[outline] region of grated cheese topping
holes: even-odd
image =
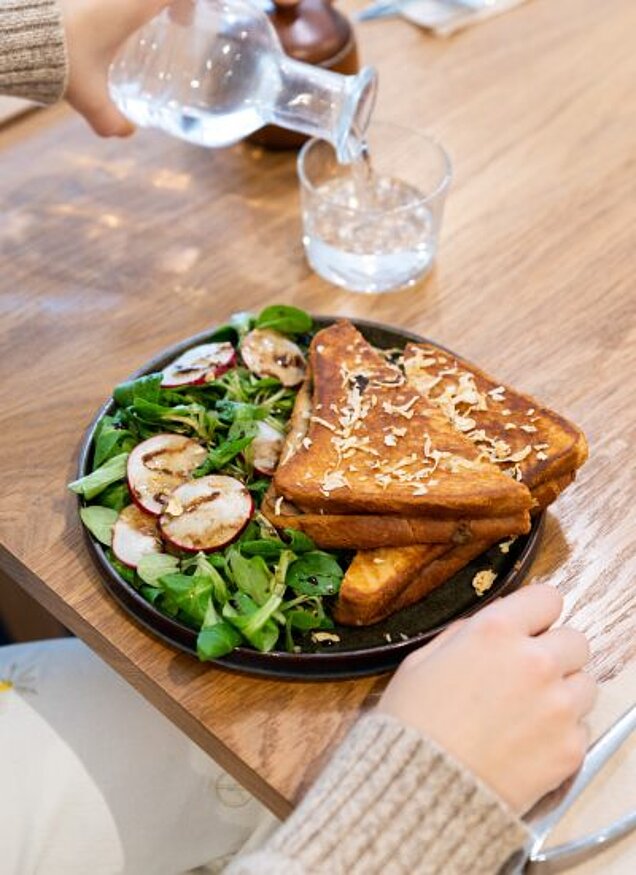
[[[440,370],[435,371],[436,362],[440,362],[440,358],[435,358],[433,349],[419,346],[405,363],[407,374],[413,385],[447,416],[456,428],[470,439],[478,447],[480,460],[497,464],[508,475],[519,481],[523,481],[523,462],[534,454],[537,461],[549,458],[541,451],[548,449],[548,445],[528,443],[520,447],[518,437],[514,449],[508,441],[488,435],[486,429],[477,426],[479,412],[494,409],[491,405],[504,403],[507,389],[503,384],[480,392],[474,374],[459,367],[457,362]],[[508,408],[498,408],[498,415],[514,418],[503,426],[508,433],[518,431],[529,435],[537,433],[539,428],[531,423],[538,421],[535,408],[529,407],[524,414],[516,414]],[[451,469],[458,467],[456,462],[449,462]],[[521,415],[524,421],[518,421]]]
[[[502,471],[518,481],[523,481],[523,461],[534,455],[536,459],[548,457],[543,451],[548,445],[520,444],[521,432],[530,435],[539,431],[527,418],[521,423],[518,414],[503,426],[512,438],[492,437],[481,427],[479,413],[497,410],[497,415],[512,416],[512,411],[501,407],[508,390],[502,385],[480,390],[475,374],[462,369],[457,360],[436,354],[436,350],[420,347],[404,364],[406,376],[387,355],[383,363],[369,362],[364,350],[353,348],[354,358],[339,365],[343,399],[341,404],[329,404],[330,414],[328,419],[313,415],[311,421],[331,431],[330,442],[336,453],[335,465],[322,477],[321,490],[326,497],[336,489],[352,488],[346,474],[354,474],[358,483],[371,481],[384,490],[393,485],[401,485],[411,490],[414,496],[425,495],[438,481],[431,478],[437,470],[457,472],[467,469],[477,469],[485,463],[496,463]],[[388,453],[384,456],[372,445],[370,436],[365,431],[365,421],[370,411],[377,407],[394,419],[399,417],[409,421],[417,414],[423,418],[432,414],[415,406],[423,394],[476,446],[477,456],[470,459],[434,448],[432,437],[425,431],[421,451],[404,454]],[[400,446],[400,439],[408,435],[409,428],[405,426],[383,425],[383,446],[391,450]],[[400,403],[387,399],[386,389],[404,386],[407,379],[418,393]],[[312,440],[305,438],[303,446],[309,448]],[[535,413],[534,408],[528,408],[526,417]]]
[[[312,640],[316,643],[337,643],[341,641],[340,636],[335,633],[328,632],[324,631],[315,631],[311,633]]]
[[[517,540],[515,536],[505,541],[500,542],[499,547],[500,552],[504,554],[508,554],[511,546]]]
[[[310,416],[311,421],[328,429],[332,431],[336,431],[336,427],[328,421],[316,416]]]
[[[495,572],[490,569],[477,572],[473,578],[472,583],[473,588],[478,596],[483,596],[492,586],[497,576]]]
[[[345,488],[349,486],[349,484],[343,472],[338,470],[334,470],[326,473],[321,482],[321,491],[328,496],[331,492],[341,488]]]

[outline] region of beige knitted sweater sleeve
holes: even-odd
[[[360,720],[313,787],[287,821],[273,835],[262,850],[234,860],[224,875],[361,875],[495,875],[510,856],[524,844],[528,835],[520,820],[491,791],[423,735],[386,715],[375,713]]]
[[[44,103],[52,103],[61,98],[65,91],[67,76],[67,57],[60,10],[55,0],[0,0],[0,94],[21,97]]]

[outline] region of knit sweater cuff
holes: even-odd
[[[305,871],[372,875],[394,873],[461,875],[492,875],[527,840],[527,833],[521,822],[490,789],[415,729],[406,727],[392,717],[375,712],[359,721],[301,805],[271,839],[267,848],[299,862]]]
[[[0,3],[0,94],[21,97],[43,103],[52,103],[61,98],[65,92],[68,67],[64,34],[60,10],[55,0],[9,0]]]

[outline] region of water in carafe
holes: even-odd
[[[374,100],[376,79],[374,70],[366,67],[354,76],[347,76],[291,59],[283,53],[278,38],[265,13],[246,0],[177,0],[130,39],[111,67],[109,83],[112,96],[122,111],[137,125],[155,127],[199,145],[218,147],[233,144],[268,123],[332,141],[340,160],[351,161],[360,147],[359,139],[350,133],[366,129]]]

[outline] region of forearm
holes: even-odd
[[[60,11],[56,0],[0,0],[0,94],[21,97],[44,103],[52,103],[61,98],[65,90],[68,72],[66,47]]]
[[[271,838],[262,851],[234,861],[225,875],[268,875],[284,871],[290,875],[312,873],[382,875],[409,873],[416,875],[494,875],[506,859],[522,845],[527,835],[520,821],[491,791],[413,728],[406,728],[391,717],[376,713],[360,721],[295,812]]]

